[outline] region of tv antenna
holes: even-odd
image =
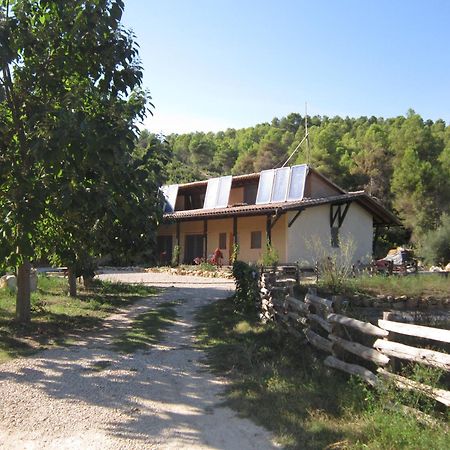
[[[307,164],[309,165],[310,161],[310,146],[308,128],[307,104],[307,102],[306,101],[305,104],[305,134],[303,138],[293,151],[288,158],[283,164],[281,167],[285,167],[286,165],[291,159],[305,141],[306,141],[307,150],[306,153]]]

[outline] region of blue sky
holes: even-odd
[[[303,113],[307,101],[309,114],[350,116],[371,115],[389,117],[405,114],[410,107],[427,119],[441,118],[450,123],[450,0],[379,0],[375,1],[351,0],[281,0],[277,2],[262,0],[125,0],[124,25],[135,32],[144,69],[144,86],[150,90],[155,105],[154,116],[147,119],[144,126],[153,132],[215,131],[250,126],[295,112]]]

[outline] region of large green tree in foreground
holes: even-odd
[[[125,196],[133,196],[135,203],[147,193],[141,190],[147,188],[157,197],[156,178],[144,186],[139,185],[135,177],[132,156],[136,132],[135,121],[145,116],[146,93],[141,90],[142,72],[132,34],[119,25],[124,5],[122,0],[73,0],[69,2],[57,0],[0,0],[0,84],[0,257],[10,265],[18,267],[17,316],[22,323],[30,318],[30,302],[29,281],[30,263],[37,254],[51,254],[73,267],[87,254],[98,252],[99,235],[94,232],[103,226],[103,246],[111,238],[110,231],[120,221],[125,222],[121,209],[126,203]],[[149,210],[152,218],[157,220],[157,201]]]

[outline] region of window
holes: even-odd
[[[258,185],[256,184],[253,184],[249,185],[245,185],[244,188],[244,203],[246,203],[249,205],[255,204],[258,187]]]
[[[261,249],[262,235],[261,231],[252,231],[251,234],[251,249]]]
[[[339,228],[337,227],[331,227],[331,246],[335,248],[339,248]]]
[[[219,249],[223,250],[226,249],[227,235],[226,233],[220,233],[219,236]]]

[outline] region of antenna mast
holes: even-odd
[[[307,121],[307,112],[306,114],[307,108],[307,104],[305,101],[305,135],[301,141],[296,147],[285,162],[283,164],[281,167],[285,167],[286,165],[297,151],[306,139],[307,145],[307,164],[309,165],[310,156],[309,147],[310,149],[309,142],[308,126]]]
[[[307,150],[306,155],[307,163],[309,166],[310,162],[310,146],[308,129],[308,125],[307,108],[307,102],[305,102],[305,134],[307,146]]]

